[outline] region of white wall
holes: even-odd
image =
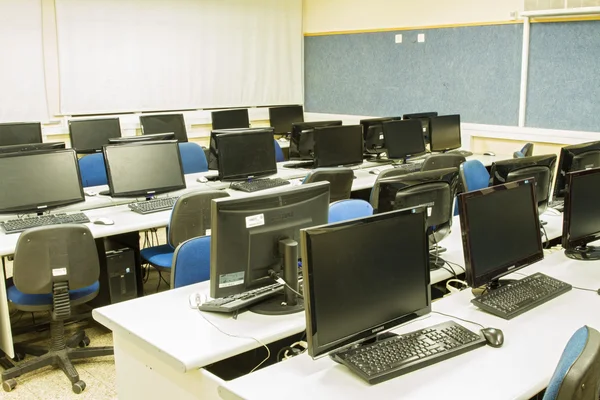
[[[377,29],[470,23],[505,21],[512,20],[511,12],[523,10],[523,0],[304,0],[304,33],[316,33],[336,31]]]

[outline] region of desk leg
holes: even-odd
[[[5,281],[6,277],[3,269],[0,269],[0,344],[0,348],[8,357],[12,358],[15,356],[14,352],[12,332],[8,303]]]

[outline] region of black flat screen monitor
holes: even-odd
[[[314,168],[327,167],[345,166],[361,164],[363,160],[362,126],[358,125],[348,125],[346,126],[322,127],[318,127],[314,129],[314,151],[315,156]]]
[[[164,133],[167,132],[172,132],[178,142],[187,142],[188,140],[185,122],[183,114],[161,114],[159,115],[144,115],[140,116],[140,121],[143,135]]]
[[[600,206],[598,200],[600,196],[600,168],[584,170],[568,173],[566,185],[567,189],[564,207],[562,245],[568,257],[579,260],[600,260],[600,248],[587,244],[600,239]]]
[[[430,150],[433,152],[443,152],[461,147],[461,136],[460,115],[444,115],[430,118]]]
[[[212,129],[215,130],[227,129],[250,128],[248,109],[230,109],[232,110],[215,111],[211,112],[212,122]]]
[[[586,169],[596,168],[600,168],[600,141],[596,141],[563,147],[561,150],[554,188],[553,195],[553,199],[561,199],[565,197],[566,181],[566,177],[567,173]]]
[[[0,146],[0,154],[8,153],[23,152],[29,152],[41,150],[46,150],[65,149],[65,142],[48,142],[46,143],[37,143],[14,145],[4,146]]]
[[[291,133],[293,123],[299,123],[304,122],[304,114],[302,105],[293,105],[291,106],[287,106],[273,107],[269,108],[269,114],[270,124],[274,129],[274,134],[285,135]]]
[[[310,356],[317,357],[361,340],[374,337],[378,333],[427,314],[431,311],[431,301],[429,285],[428,250],[425,228],[425,212],[423,208],[396,211],[334,224],[313,227],[302,230],[302,252],[308,350]]]
[[[268,130],[273,136],[273,128],[269,127],[265,127],[263,128],[248,128],[228,129],[212,130],[210,140],[209,147],[208,164],[209,170],[219,170],[218,158],[219,160],[219,154],[217,142],[217,137],[222,134],[238,133],[242,133],[261,132]],[[271,139],[274,140],[272,136]]]
[[[37,143],[42,143],[42,136],[41,123],[37,122],[26,123],[4,123],[0,124],[0,146],[11,145]]]
[[[430,134],[429,136],[430,128],[430,117],[438,117],[438,112],[421,112],[423,113],[418,113],[404,114],[403,117],[404,120],[413,119],[420,120],[422,127],[422,131],[425,143],[428,144],[430,143]]]
[[[157,141],[169,140],[173,140],[175,137],[174,133],[170,132],[165,133],[147,134],[140,136],[132,136],[109,138],[108,140],[109,144],[126,144]]]
[[[109,144],[109,138],[121,138],[121,131],[119,118],[108,118],[106,119],[74,120],[69,120],[69,131],[71,146],[78,153],[85,154],[97,152],[101,152],[103,146]]]
[[[41,151],[22,153],[7,153],[0,156],[0,213],[12,213],[41,212],[54,208],[85,201],[76,153],[71,149],[62,149],[64,150]]]
[[[283,271],[284,279],[292,286],[298,287],[298,245],[300,229],[327,223],[329,202],[329,182],[318,182],[304,185],[288,187],[265,194],[253,195],[240,198],[224,198],[213,200],[211,216],[212,224],[210,270],[210,297],[223,297],[236,294],[275,283],[269,272],[280,275]],[[259,304],[252,310],[264,313],[285,313],[287,307],[281,305],[282,299],[276,296],[273,301]],[[303,309],[303,305],[292,296],[289,310],[296,311]],[[286,296],[294,294],[289,291]]]
[[[289,156],[290,160],[314,160],[314,129],[317,127],[342,126],[342,120],[333,120],[331,121],[320,121],[297,123],[292,123],[292,130],[290,139]]]
[[[383,123],[383,131],[386,149],[388,158],[393,159],[400,159],[405,160],[411,157],[421,155],[426,152],[425,143],[422,131],[422,126],[420,120],[401,120],[397,121],[391,121]]]
[[[491,288],[497,287],[499,278],[542,259],[543,255],[539,217],[535,197],[534,183],[530,178],[469,192],[459,195],[460,219],[466,268],[466,280],[473,289],[486,284]]]
[[[385,117],[381,118],[376,118],[360,120],[360,124],[363,128],[364,150],[366,153],[373,154],[379,154],[386,151],[385,147],[386,147],[384,138],[383,127],[383,123],[396,120],[401,120],[401,117]]]
[[[108,146],[103,148],[110,192],[112,197],[128,197],[143,196],[150,197],[154,195],[186,188],[178,144],[174,141],[147,142],[135,144]]]
[[[273,133],[272,128],[262,130],[258,129],[247,132],[238,132],[222,134],[216,136],[217,149],[219,149],[218,162],[219,179],[223,181],[241,180],[275,174],[277,170]]]
[[[498,161],[492,164],[490,172],[492,185],[496,185],[519,180],[526,178],[535,178],[536,196],[538,204],[539,214],[541,215],[547,208],[549,197],[551,184],[554,172],[557,157],[553,154],[544,155]]]

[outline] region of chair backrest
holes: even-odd
[[[460,165],[460,175],[463,185],[465,191],[471,191],[485,188],[489,186],[490,175],[485,166],[478,160],[470,160]]]
[[[187,193],[179,197],[173,208],[169,225],[168,234],[168,242],[174,249],[183,242],[194,237],[205,236],[207,231],[211,226],[211,200],[214,199],[229,196],[227,192],[215,190],[213,191],[203,191]]]
[[[523,158],[526,156],[520,151],[517,151],[513,152],[513,157],[514,159],[519,158]]]
[[[78,160],[83,188],[84,187],[96,186],[103,185],[107,185],[108,181],[103,153],[94,153],[83,157]]]
[[[422,166],[421,171],[429,171],[438,169],[449,168],[459,168],[461,164],[467,160],[463,155],[447,153],[448,154],[435,154],[428,157],[425,161]]]
[[[97,247],[94,239],[88,227],[82,224],[66,224],[64,225],[53,225],[29,229],[22,233],[17,242],[14,256],[13,273],[14,283],[17,289],[26,294],[45,294],[52,293],[53,282],[61,282],[68,281],[71,290],[90,286],[98,280],[100,271]]]
[[[205,153],[201,146],[196,143],[190,142],[185,142],[181,143],[178,143],[183,169],[184,174],[188,174],[208,171],[208,163],[206,158]]]
[[[341,200],[330,204],[329,211],[328,222],[333,223],[368,216],[373,215],[373,207],[366,201],[358,199],[348,199],[346,200]]]
[[[526,143],[521,150],[521,154],[522,152],[524,156],[527,157],[533,156],[534,143]]]
[[[377,176],[376,180],[370,194],[370,199],[369,201],[373,209],[377,209],[379,198],[379,182],[384,179],[402,175],[409,173],[405,169],[399,168],[391,168],[380,172]]]
[[[586,325],[576,331],[568,342],[564,350],[544,395],[543,400],[598,400],[600,391],[600,332]]]
[[[173,256],[171,276],[171,288],[176,288],[200,282],[206,281],[210,279],[210,236],[202,236],[190,239],[182,243],[176,248]]]
[[[328,181],[330,184],[330,203],[340,200],[351,198],[350,197],[354,176],[353,171],[349,168],[343,168],[318,168],[309,173],[304,180],[303,183],[309,183],[323,181]]]
[[[280,162],[285,161],[285,158],[282,150],[277,140],[274,140],[275,144],[275,150],[276,162]]]

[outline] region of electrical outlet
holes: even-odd
[[[425,42],[425,34],[423,33],[419,33],[418,36],[418,42],[421,43]]]
[[[510,12],[510,17],[512,20],[516,20],[518,16],[518,12],[517,11],[514,11]]]
[[[396,34],[395,37],[395,43],[399,44],[402,43],[402,34]]]

